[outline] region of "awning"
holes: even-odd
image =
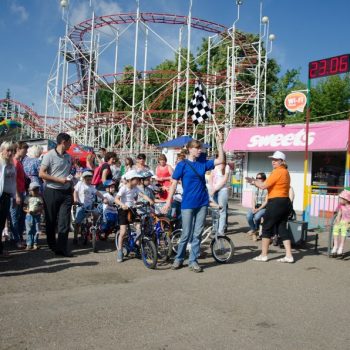
[[[278,150],[283,151],[303,151],[305,148],[305,141],[306,135],[305,124],[289,124],[284,126],[252,127],[254,128],[237,128],[231,129],[227,138],[224,144],[224,150],[232,152],[235,151],[247,152],[251,151],[258,152],[274,151]],[[340,121],[316,123],[311,123],[309,131],[309,151],[327,151],[346,150],[347,146],[349,131],[349,123],[346,119],[345,121]]]
[[[169,141],[167,141],[156,146],[159,148],[181,148],[187,145],[187,143],[191,141],[193,138],[190,136],[182,136],[178,137]],[[210,145],[206,144],[203,144],[203,147],[206,148],[210,148]]]

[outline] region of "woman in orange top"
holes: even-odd
[[[291,243],[287,226],[288,218],[292,210],[292,205],[289,198],[290,182],[290,176],[286,164],[286,159],[285,154],[277,150],[271,157],[273,170],[272,172],[265,182],[258,182],[251,178],[247,178],[247,182],[259,188],[268,190],[268,201],[264,217],[262,237],[262,254],[252,260],[265,262],[268,261],[268,249],[272,238],[276,229],[283,242],[286,252],[286,256],[278,260],[279,262],[288,263],[293,263],[294,261],[291,250]]]
[[[158,162],[159,164],[156,169],[156,178],[160,186],[162,186],[163,191],[162,191],[160,195],[160,199],[166,200],[168,195],[168,191],[171,184],[171,176],[173,172],[173,168],[169,165],[167,163],[167,159],[165,155],[161,154],[158,158]]]

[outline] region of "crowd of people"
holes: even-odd
[[[41,224],[44,216],[47,245],[58,256],[72,257],[68,242],[72,204],[78,205],[75,216],[74,238],[73,243],[77,243],[80,227],[86,215],[86,209],[93,209],[97,197],[103,205],[103,223],[109,227],[119,225],[120,231],[117,253],[117,263],[124,260],[122,248],[128,225],[134,221],[132,208],[138,200],[153,204],[162,203],[161,212],[175,216],[182,221],[182,234],[172,269],[180,269],[184,262],[187,244],[191,242],[189,261],[189,268],[197,273],[203,270],[198,263],[201,239],[209,204],[214,203],[218,206],[220,214],[216,229],[219,235],[225,235],[229,192],[228,185],[230,173],[222,146],[222,135],[217,136],[217,157],[208,161],[202,154],[202,144],[195,139],[188,143],[185,151],[178,154],[175,169],[167,163],[166,155],[161,154],[154,172],[147,166],[145,154],[139,154],[135,161],[128,157],[122,163],[115,152],[109,152],[102,148],[97,155],[92,151],[88,156],[84,165],[73,159],[67,152],[71,145],[71,138],[68,134],[62,133],[57,136],[57,146],[44,154],[40,146],[29,147],[25,142],[3,142],[0,147],[0,256],[8,256],[8,252],[4,250],[2,234],[9,235],[17,249],[35,250],[39,248],[38,238],[41,231]],[[250,229],[249,234],[255,240],[262,239],[262,252],[253,260],[261,262],[268,262],[268,250],[273,236],[278,234],[286,250],[286,255],[278,261],[286,263],[294,262],[289,234],[286,224],[291,215],[293,198],[291,194],[290,177],[284,152],[276,151],[271,157],[273,170],[268,178],[265,173],[258,173],[256,178],[245,178],[255,188],[251,210],[248,211],[247,218]],[[341,193],[341,209],[336,221],[334,247],[332,251],[334,255],[343,253],[345,223],[350,221],[349,217],[350,193]]]

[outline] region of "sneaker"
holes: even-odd
[[[33,245],[33,250],[37,250],[41,248],[36,244]]]
[[[287,263],[294,263],[294,258],[292,257],[288,257],[286,256],[282,258],[277,260],[278,262]]]
[[[118,250],[117,255],[117,263],[119,263],[123,262],[123,252],[122,250]]]
[[[267,262],[268,260],[268,256],[264,256],[260,255],[252,259],[255,261],[263,262]]]
[[[183,264],[183,263],[177,260],[174,260],[174,261],[171,267],[172,270],[177,270],[181,268]]]
[[[16,243],[16,248],[19,249],[25,249],[26,248],[21,242],[17,242],[19,243]]]
[[[32,250],[33,248],[33,246],[29,245],[27,245],[25,249],[26,250]]]
[[[193,263],[189,265],[189,269],[194,272],[198,273],[203,271],[202,267],[199,266],[197,262],[193,262]]]
[[[247,232],[248,236],[252,236],[255,232],[255,230],[250,230]]]

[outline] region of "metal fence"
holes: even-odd
[[[341,187],[319,186],[307,186],[306,197],[306,201],[305,220],[309,223],[308,225],[309,229],[313,229],[328,230],[331,224],[334,214],[337,210],[338,206],[338,194],[345,188]]]

